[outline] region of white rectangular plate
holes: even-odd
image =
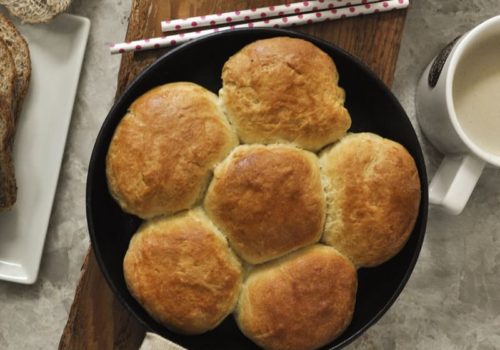
[[[19,116],[14,146],[14,160],[18,190],[17,202],[11,211],[0,212],[0,279],[26,284],[31,284],[36,281],[62,160],[68,131],[91,22],[86,18],[65,14],[57,17],[49,24],[35,25],[25,25],[15,22],[16,26],[23,35],[28,43],[31,55],[32,71],[29,90],[24,102],[22,114]]]

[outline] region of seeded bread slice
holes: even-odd
[[[0,38],[4,40],[5,44],[7,45],[15,64],[16,70],[15,97],[15,118],[19,117],[22,107],[24,99],[28,90],[31,72],[31,64],[29,48],[24,38],[18,31],[14,25],[4,14],[0,13]]]
[[[38,23],[47,22],[53,18],[53,17],[67,9],[71,3],[71,0],[0,0],[0,4],[5,5],[12,14],[27,23]]]
[[[17,190],[13,163],[12,158],[12,145],[15,127],[14,122],[13,104],[16,73],[15,64],[8,48],[4,41],[0,39],[0,210],[7,209],[11,207],[15,203],[17,195]]]

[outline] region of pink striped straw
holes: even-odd
[[[311,12],[315,11],[360,5],[367,5],[383,0],[319,0],[315,1],[305,1],[280,5],[257,8],[220,13],[203,16],[192,17],[184,19],[166,20],[161,22],[161,27],[163,32],[167,32],[194,29],[206,27],[214,27],[218,25],[228,25],[240,22],[246,22],[268,18]]]
[[[113,44],[109,45],[111,54],[123,53],[133,51],[141,51],[151,49],[174,46],[205,35],[214,33],[242,28],[257,28],[268,27],[281,28],[321,22],[325,21],[389,11],[399,9],[408,8],[410,0],[388,0],[375,3],[363,4],[336,9],[331,9],[304,14],[300,14],[270,19],[266,19],[259,21],[208,29],[194,32],[182,33],[156,38],[139,40],[130,42]]]

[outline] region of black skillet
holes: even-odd
[[[199,84],[216,93],[221,86],[221,70],[225,61],[245,45],[256,40],[278,36],[286,36],[302,38],[314,43],[334,59],[340,75],[340,86],[346,90],[346,105],[352,116],[352,132],[370,131],[403,144],[414,157],[419,171],[422,188],[422,197],[419,214],[413,233],[403,250],[395,257],[379,267],[358,270],[359,283],[355,313],[351,324],[341,336],[323,349],[340,349],[355,339],[378,320],[392,305],[406,284],[415,265],[424,238],[427,216],[428,200],[426,172],[422,152],[414,130],[404,110],[390,91],[366,66],[350,55],[333,45],[310,36],[296,32],[274,29],[243,29],[209,36],[181,46],[164,55],[148,68],[132,83],[118,100],[105,120],[96,141],[90,163],[87,184],[87,217],[92,246],[101,269],[112,290],[124,306],[149,330],[157,333],[189,349],[243,350],[257,349],[256,345],[243,336],[230,315],[217,329],[198,336],[182,336],[171,332],[153,320],[129,294],[124,281],[122,263],[129,241],[141,221],[135,217],[124,213],[110,196],[105,178],[105,157],[114,131],[130,104],[141,95],[153,87],[170,82],[189,81]]]

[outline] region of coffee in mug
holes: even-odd
[[[429,184],[429,202],[441,207],[451,214],[461,214],[486,164],[500,168],[500,16],[496,16],[480,24],[462,36],[458,37],[445,47],[437,57],[433,59],[424,72],[418,84],[416,100],[417,118],[422,130],[433,145],[446,156]]]
[[[470,140],[483,150],[500,156],[500,36],[492,35],[473,43],[469,49],[460,59],[457,66],[453,83],[452,97],[457,119],[464,132]]]

